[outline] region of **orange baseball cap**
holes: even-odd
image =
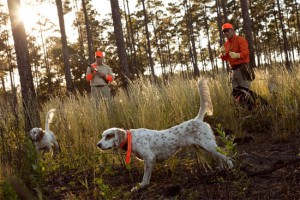
[[[223,23],[222,30],[223,31],[225,29],[233,29],[233,25],[229,23],[225,23],[224,25]]]
[[[96,51],[95,53],[95,57],[103,57],[103,52],[100,51]]]

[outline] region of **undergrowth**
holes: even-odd
[[[23,112],[20,99],[16,110],[6,99],[0,97],[0,153],[1,157],[0,188],[0,198],[5,200],[8,194],[13,199],[19,195],[18,188],[26,188],[27,192],[38,198],[58,199],[56,198],[74,199],[86,196],[109,199],[122,196],[131,196],[125,190],[135,185],[140,180],[131,174],[136,173],[141,177],[144,167],[140,164],[136,164],[128,170],[124,164],[124,157],[122,153],[113,151],[105,153],[100,152],[96,145],[101,138],[102,131],[110,127],[133,128],[166,129],[196,116],[199,109],[199,98],[197,84],[197,80],[189,80],[175,77],[165,85],[155,85],[146,80],[140,80],[129,85],[128,93],[120,89],[111,102],[101,101],[99,108],[91,101],[89,95],[76,93],[67,97],[53,97],[41,107],[39,115],[42,122],[41,126],[44,130],[45,115],[50,108],[57,108],[53,123],[49,128],[56,134],[61,147],[61,152],[58,157],[54,158],[50,155],[42,156],[36,154],[33,144],[28,139],[28,134],[24,130]],[[235,157],[236,152],[232,137],[243,137],[247,134],[269,134],[274,140],[283,141],[292,135],[299,134],[299,105],[300,93],[298,89],[299,81],[299,72],[289,73],[281,68],[265,71],[256,71],[256,79],[252,84],[252,89],[268,101],[269,107],[265,108],[260,106],[250,111],[239,106],[231,96],[231,89],[228,76],[220,74],[213,79],[208,78],[214,110],[214,116],[206,118],[212,127],[217,126],[216,132],[222,139],[226,147],[219,150],[223,153]],[[180,159],[187,155],[191,155],[191,164],[196,163],[205,171],[211,169],[212,161],[205,153],[187,150],[183,150],[183,156],[177,155],[156,169],[175,174],[179,167],[186,167],[190,165],[183,165]],[[121,174],[127,173],[129,186],[110,185],[105,181],[108,175],[113,177],[119,169]],[[245,191],[246,178],[235,168],[233,172],[241,192]],[[19,186],[15,186],[8,178],[13,175],[19,182]],[[52,181],[57,183],[56,187],[51,185]],[[231,138],[224,134],[231,133]],[[140,163],[134,159],[133,163]],[[239,184],[240,180],[244,184]]]

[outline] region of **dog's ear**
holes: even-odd
[[[37,142],[38,141],[42,140],[45,133],[42,129],[40,129],[37,134],[36,137]]]
[[[126,134],[125,130],[120,129],[116,129],[115,132],[115,138],[116,136],[115,144],[116,146],[120,146],[121,144],[125,139],[126,138]]]

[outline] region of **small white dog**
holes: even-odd
[[[52,121],[54,115],[55,109],[50,109],[52,110],[49,110],[46,116],[45,125],[45,130],[42,130],[42,128],[38,128],[36,127],[30,130],[30,137],[33,142],[35,143],[36,149],[38,152],[43,151],[43,153],[46,152],[53,150],[53,153],[56,154],[60,151],[60,148],[58,143],[54,134],[49,128],[49,124],[53,122]]]
[[[160,162],[169,158],[174,154],[182,147],[192,145],[196,145],[217,157],[221,168],[225,168],[223,164],[229,168],[233,167],[232,161],[227,157],[217,151],[217,146],[214,134],[209,124],[202,121],[206,112],[210,115],[212,115],[213,109],[208,85],[206,79],[201,79],[198,84],[200,99],[200,107],[198,115],[193,119],[184,122],[180,124],[165,130],[151,130],[143,128],[137,129],[131,129],[128,131],[118,128],[111,128],[104,131],[102,135],[102,139],[96,145],[102,150],[106,150],[112,148],[121,148],[127,151],[128,141],[128,132],[132,133],[131,134],[132,153],[138,158],[144,161],[144,171],[143,180],[139,186],[133,188],[132,191],[135,191],[146,186],[150,183],[150,179],[153,168],[156,161]]]

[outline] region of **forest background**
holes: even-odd
[[[285,72],[294,72],[295,78],[299,67],[300,41],[299,35],[300,29],[299,0],[273,0],[208,1],[190,0],[166,2],[157,0],[137,0],[134,10],[130,10],[129,0],[111,1],[111,10],[108,15],[103,16],[94,8],[102,5],[88,0],[76,1],[18,1],[0,1],[1,18],[0,23],[0,41],[1,115],[2,158],[2,163],[7,164],[12,167],[11,171],[22,163],[11,156],[12,152],[17,153],[24,148],[17,143],[21,137],[23,142],[25,134],[33,127],[41,126],[46,111],[52,106],[61,108],[76,105],[75,98],[87,103],[90,88],[85,79],[86,65],[78,57],[90,63],[94,62],[94,53],[98,48],[105,53],[105,62],[111,66],[116,78],[112,86],[113,92],[115,96],[121,95],[123,100],[124,91],[133,91],[138,93],[138,89],[134,90],[134,84],[138,85],[142,82],[151,91],[152,86],[169,86],[173,80],[187,80],[193,85],[193,79],[202,76],[209,77],[219,82],[212,83],[212,88],[221,83],[225,85],[229,82],[219,77],[227,77],[229,72],[227,64],[220,61],[218,49],[224,43],[225,39],[222,34],[221,27],[224,22],[229,22],[233,24],[238,34],[244,36],[248,40],[251,53],[251,66],[255,68],[257,74],[264,74],[257,77],[265,77],[268,71],[275,70],[274,77],[286,77]],[[56,8],[57,18],[49,19],[40,13],[38,22],[27,31],[24,26],[26,13],[22,15],[22,7],[28,3],[35,7],[42,7],[50,4]],[[111,125],[115,126],[119,125],[135,127],[142,126],[157,128],[166,128],[160,121],[158,127],[144,119],[143,123],[133,121],[127,118],[127,122],[117,120],[108,122],[108,117],[103,115],[103,124],[97,127],[98,132]],[[65,19],[71,12],[74,17],[72,24],[72,32],[68,32]],[[13,149],[7,148],[4,144],[11,143],[6,137],[13,133],[19,139],[13,141]],[[71,113],[61,113],[61,122],[71,122],[67,117]],[[189,113],[180,112],[184,118],[193,114]],[[164,119],[168,126],[172,120]],[[290,83],[291,79],[286,78],[284,83]],[[69,126],[63,128],[69,133]],[[298,77],[293,83],[297,86]],[[259,89],[260,93],[265,94],[264,90]],[[74,140],[66,137],[65,141]],[[175,84],[181,90],[180,84]],[[91,138],[96,139],[96,134]],[[67,141],[65,146],[70,146]],[[19,74],[15,74],[17,68]],[[181,122],[179,117],[176,121]]]
[[[218,49],[225,42],[221,30],[221,25],[225,22],[231,22],[239,34],[247,38],[251,52],[251,65],[258,68],[275,63],[283,63],[287,69],[291,69],[292,63],[299,60],[299,4],[298,0],[288,1],[243,1],[188,1],[168,3],[161,1],[138,1],[134,12],[130,11],[129,1],[122,1],[120,6],[118,1],[111,1],[112,15],[101,16],[103,21],[99,21],[99,14],[89,1],[52,1],[21,2],[25,4],[32,4],[36,8],[51,4],[57,6],[57,20],[45,18],[46,8],[42,9],[37,14],[38,20],[36,26],[32,26],[26,33],[22,22],[26,20],[26,13],[22,12],[19,2],[11,3],[9,21],[9,13],[3,2],[1,8],[1,80],[2,92],[7,93],[5,77],[10,77],[9,91],[15,96],[17,91],[21,90],[24,97],[29,94],[35,96],[30,104],[36,104],[37,99],[42,102],[48,99],[50,94],[63,94],[76,91],[82,92],[89,91],[89,87],[84,77],[86,66],[74,55],[78,55],[90,63],[94,62],[94,53],[97,48],[105,52],[107,64],[112,67],[116,77],[116,84],[126,88],[128,80],[133,80],[147,74],[155,80],[159,74],[165,83],[169,76],[177,72],[187,75],[199,76],[200,72],[209,72],[216,75],[219,71],[225,72],[228,68],[224,62],[220,62]],[[72,12],[75,18],[72,23],[73,28],[72,32],[66,32],[64,16]],[[17,90],[15,80],[18,80],[13,72],[18,67],[21,84]],[[73,42],[68,42],[70,34]],[[11,45],[13,37],[15,45]],[[266,11],[259,10],[266,7]],[[74,40],[75,35],[79,36]]]

